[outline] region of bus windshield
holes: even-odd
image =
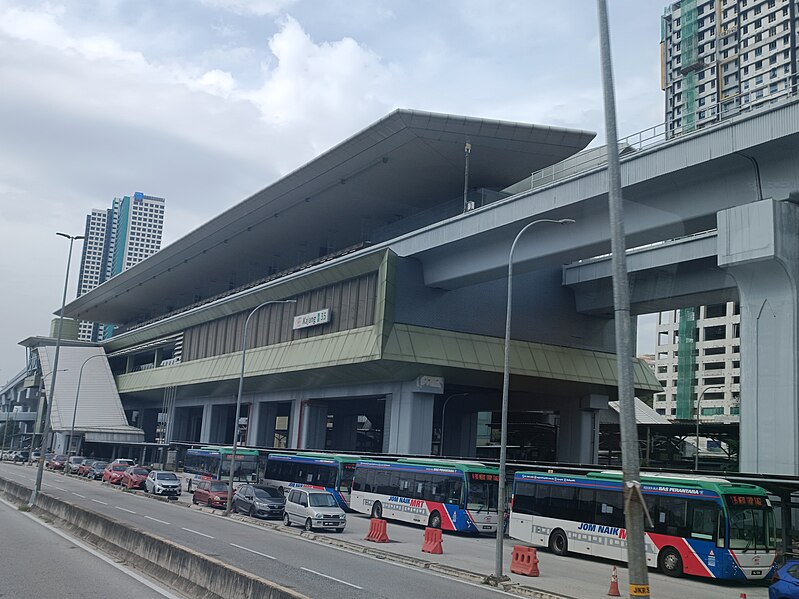
[[[491,511],[496,512],[498,503],[498,486],[497,481],[478,481],[470,480],[468,490],[467,509],[472,510],[476,510],[478,513],[482,511]]]
[[[729,545],[730,549],[746,551],[760,549],[765,550],[774,549],[776,545],[774,517],[772,510],[766,506],[760,507],[728,506],[730,529],[730,536]]]
[[[341,464],[341,477],[339,489],[344,492],[350,492],[352,487],[353,480],[355,472],[355,463],[345,462]]]

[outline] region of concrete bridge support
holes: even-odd
[[[769,199],[734,207],[718,213],[718,265],[728,270],[738,285],[740,296],[741,320],[741,430],[740,471],[799,475],[799,365],[796,360],[799,350],[799,205]]]
[[[386,396],[386,404],[384,428],[384,451],[390,453],[427,455],[431,452],[433,420],[434,394],[430,393],[415,391],[416,383],[403,383],[397,393]]]
[[[580,398],[579,404],[560,408],[560,422],[558,430],[557,445],[558,461],[571,463],[592,464],[598,463],[599,434],[599,410],[607,409],[608,397],[594,394]]]

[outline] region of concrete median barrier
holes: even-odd
[[[103,551],[127,563],[162,583],[188,595],[204,599],[309,599],[302,594],[146,532],[116,521],[110,518],[45,494],[40,494],[34,512],[55,521],[60,526],[76,536],[89,542]],[[14,482],[0,479],[0,494],[14,503],[26,504],[30,496],[30,490]]]

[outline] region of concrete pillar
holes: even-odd
[[[200,437],[200,442],[204,444],[209,444],[210,442],[212,415],[212,408],[209,401],[203,407],[202,423]]]
[[[310,401],[305,403],[303,413],[303,421],[302,448],[307,449],[325,449],[326,438],[327,406],[326,402],[316,402]]]
[[[342,451],[355,451],[357,442],[357,415],[336,413],[333,419],[333,426],[331,438],[332,449]]]
[[[599,430],[599,411],[607,408],[608,397],[594,394],[583,397],[572,405],[561,407],[557,441],[557,458],[559,462],[587,464],[598,464]]]
[[[459,419],[460,423],[460,434],[457,435],[458,445],[454,449],[454,453],[446,454],[449,455],[467,457],[475,457],[477,454],[476,446],[477,438],[477,430],[478,416],[476,411],[462,413]]]
[[[741,347],[740,467],[742,472],[751,472],[799,475],[799,382],[797,358],[799,313],[797,291],[799,280],[799,205],[768,199],[718,212],[718,265],[727,269],[737,284],[740,297],[741,321],[740,331]]]
[[[404,389],[399,393],[390,394],[386,401],[386,412],[385,416],[388,441],[387,446],[388,453],[429,455],[431,450],[433,417],[434,395],[430,393],[416,392]]]
[[[159,348],[155,350],[154,355],[154,367],[158,367],[160,364],[163,358],[163,348]]]
[[[300,449],[300,435],[301,415],[303,411],[305,402],[301,398],[297,398],[292,401],[291,410],[291,414],[289,424],[289,437],[287,445],[290,448]]]
[[[125,370],[126,373],[130,373],[133,372],[134,368],[134,357],[133,355],[129,355],[126,359],[126,363]]]
[[[274,443],[275,425],[275,421],[277,413],[277,403],[273,402],[263,402],[258,405],[258,409],[253,411],[257,414],[257,421],[254,426],[257,432],[255,441],[257,446],[268,447],[273,447]]]

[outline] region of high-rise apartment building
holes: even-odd
[[[118,274],[158,251],[161,246],[165,199],[137,192],[130,196],[115,198],[110,209],[94,209],[86,218],[85,237],[78,286],[78,296],[93,289],[109,278]],[[108,337],[113,329],[100,323],[80,322],[79,339],[86,341],[95,341]]]
[[[666,132],[668,136],[691,131],[723,118],[772,102],[795,91],[797,67],[797,20],[799,0],[685,0],[668,5],[662,18],[661,37],[662,87],[665,91]]]
[[[736,301],[719,304],[667,311],[658,314],[657,331],[657,346],[655,358],[655,373],[664,388],[664,392],[655,394],[652,408],[669,419],[694,420],[698,408],[701,421],[738,421],[740,410],[740,310]]]

